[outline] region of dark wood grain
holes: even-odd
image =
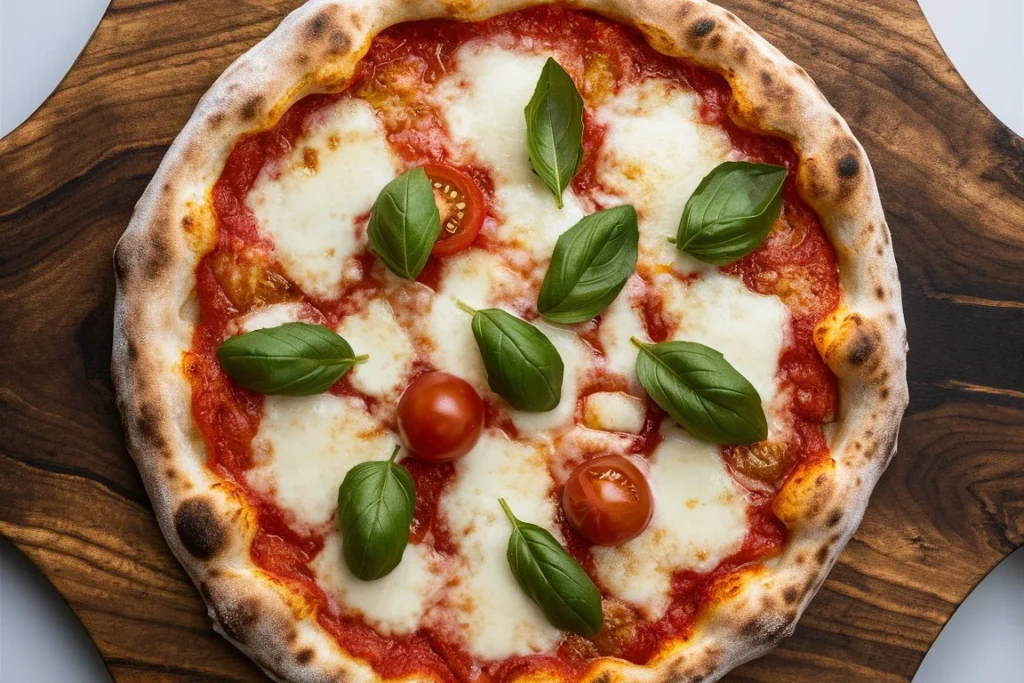
[[[730,674],[728,682],[908,682],[942,625],[981,577],[1024,540],[1024,145],[977,101],[942,53],[915,3],[909,0],[729,0],[724,3],[806,68],[853,128],[873,160],[899,263],[910,335],[911,406],[901,432],[899,453],[877,489],[863,525],[790,640],[773,653]],[[257,42],[300,0],[114,0],[96,35],[59,89],[32,119],[0,142],[0,502],[0,530],[41,567],[86,625],[118,682],[265,681],[253,665],[212,632],[202,603],[163,543],[138,476],[123,447],[109,378],[113,285],[111,252],[151,174],[204,91],[230,61]]]

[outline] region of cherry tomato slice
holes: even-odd
[[[650,522],[653,512],[653,499],[648,481],[638,467],[625,457],[618,455],[606,455],[589,460],[578,466],[569,477],[564,488],[562,503],[567,520],[585,538],[592,543],[603,546],[619,545],[640,535]]]
[[[434,256],[450,256],[466,249],[474,242],[483,224],[485,209],[485,204],[482,192],[471,178],[457,169],[443,164],[427,164],[423,168],[432,186],[441,218],[441,232],[432,250]]]
[[[469,452],[476,443],[482,430],[484,409],[481,398],[470,384],[458,377],[442,372],[430,372],[419,377],[408,386],[399,401],[397,413],[398,427],[402,440],[415,457],[430,462],[442,462],[455,459]]]

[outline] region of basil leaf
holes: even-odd
[[[781,191],[788,172],[786,168],[779,166],[741,162],[725,162],[714,169],[704,178],[686,204],[675,241],[677,248],[700,260],[719,266],[731,263],[755,250],[764,242],[780,212],[782,203]]]
[[[554,59],[548,58],[543,68],[534,93],[524,112],[527,126],[527,141],[531,163],[534,170],[554,194],[558,208],[563,206],[562,194],[576,172],[583,156],[582,140],[583,132],[583,100],[572,79]]]
[[[472,328],[486,371],[490,388],[518,411],[546,412],[555,408],[560,402],[564,371],[564,364],[554,344],[536,327],[500,309],[487,309],[476,311],[459,302],[460,307],[473,315]]]
[[[767,424],[759,395],[754,387],[717,351],[699,343],[682,341],[647,344],[633,337],[631,341],[640,349],[636,367],[641,384],[655,402],[694,437],[708,442],[743,444],[764,440],[767,436]]]
[[[587,216],[559,237],[538,296],[538,310],[545,318],[558,323],[570,324],[583,322],[592,318],[603,310],[614,300],[636,268],[639,237],[636,212],[633,206],[624,205]]]
[[[366,360],[368,356],[355,356],[351,346],[340,336],[326,327],[298,322],[293,322],[270,328],[257,330],[228,339],[218,347],[218,357],[226,372],[241,387],[263,393],[291,396],[304,396],[325,392],[355,365]]]
[[[394,461],[400,449],[396,446],[389,461],[362,462],[347,473],[339,489],[338,498],[338,523],[343,542],[343,554],[346,564],[355,576],[366,581],[379,579],[394,570],[400,562],[408,543],[415,506],[415,485],[410,473]]]
[[[370,217],[367,232],[370,248],[396,275],[413,280],[422,272],[441,230],[440,217],[430,182],[422,168],[416,168],[400,176],[386,185],[377,198]]]
[[[536,525],[519,521],[502,498],[500,503],[513,528],[508,544],[507,557],[513,575],[519,585],[532,601],[538,605],[550,623],[561,630],[571,631],[585,637],[594,637],[603,627],[602,597],[596,586],[580,565],[548,531]]]

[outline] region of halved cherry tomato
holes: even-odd
[[[585,538],[596,545],[607,546],[619,545],[640,535],[650,522],[653,512],[653,502],[649,483],[638,467],[625,457],[618,455],[606,455],[584,462],[573,471],[565,485],[562,500],[563,509],[570,524]]]
[[[402,440],[416,458],[431,462],[442,462],[458,458],[471,450],[479,438],[483,423],[483,402],[473,387],[461,378],[442,372],[430,372],[419,377],[408,386],[399,401],[397,415],[398,427]]]
[[[434,256],[449,256],[468,248],[475,240],[483,224],[485,205],[483,195],[476,183],[467,175],[452,167],[440,164],[427,164],[423,168],[432,186],[441,218],[441,232],[432,250]]]

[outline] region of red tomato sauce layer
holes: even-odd
[[[708,70],[656,53],[636,31],[591,14],[544,6],[470,25],[437,20],[390,27],[374,40],[345,93],[308,96],[291,107],[274,127],[239,139],[212,191],[217,230],[215,246],[199,263],[196,273],[200,318],[184,365],[193,389],[193,413],[207,447],[208,466],[235,486],[256,512],[258,528],[250,553],[255,564],[288,586],[315,610],[318,621],[347,652],[371,664],[383,676],[431,675],[442,681],[505,681],[539,669],[571,681],[584,675],[593,657],[611,654],[642,665],[670,642],[690,635],[698,616],[732,574],[779,552],[786,542],[786,530],[770,510],[775,493],[751,490],[748,534],[740,550],[709,573],[676,572],[669,611],[656,621],[614,599],[610,636],[588,641],[569,635],[553,655],[533,655],[494,662],[477,660],[458,645],[426,627],[400,638],[383,637],[360,618],[337,613],[315,579],[309,563],[323,549],[323,537],[293,529],[284,510],[246,484],[245,474],[253,465],[252,442],[259,428],[264,397],[237,387],[222,370],[215,355],[231,320],[255,307],[285,301],[302,301],[318,309],[330,325],[384,286],[364,267],[365,276],[332,302],[310,298],[286,278],[274,254],[273,245],[261,236],[245,200],[265,166],[292,153],[312,116],[343,97],[358,96],[374,105],[392,147],[410,168],[430,162],[453,164],[477,182],[489,204],[495,191],[488,169],[460,164],[448,158],[448,135],[442,114],[415,97],[452,69],[455,50],[471,39],[487,39],[509,48],[528,43],[533,50],[551,49],[576,80],[585,99],[652,77],[668,79],[700,94],[704,122],[726,130],[735,148],[752,161],[780,164],[791,170],[784,191],[783,215],[763,247],[725,269],[758,293],[778,295],[791,311],[791,326],[780,360],[779,381],[792,397],[793,443],[789,444],[792,464],[829,457],[821,425],[836,413],[837,382],[812,345],[811,331],[840,301],[835,255],[814,213],[800,200],[793,180],[799,159],[787,142],[739,129],[726,114],[731,92],[724,78]],[[454,475],[451,464],[408,463],[419,493],[412,535],[413,542],[429,543],[442,554],[458,552],[437,510],[439,498]],[[593,164],[605,132],[585,114],[584,160],[572,188],[583,197],[599,187]],[[640,449],[648,455],[657,444],[661,412],[652,405]],[[588,544],[563,523],[571,552],[590,566]],[[657,341],[660,313],[655,302],[644,312],[649,334]],[[489,212],[476,246],[486,249],[498,215]],[[434,286],[441,273],[439,258],[432,258],[420,280]],[[358,396],[344,378],[331,392]],[[487,423],[501,425],[489,406]]]

